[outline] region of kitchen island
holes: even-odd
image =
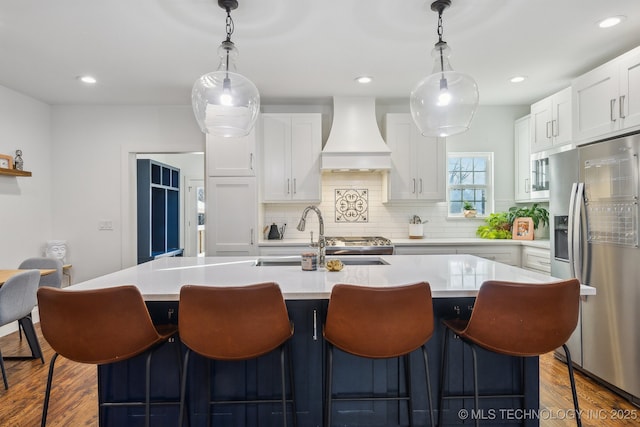
[[[469,255],[394,255],[369,257],[348,257],[361,265],[346,265],[341,272],[329,272],[323,269],[314,272],[302,271],[296,257],[258,257],[163,258],[84,282],[65,289],[73,290],[101,288],[126,284],[137,285],[144,297],[156,323],[177,322],[179,288],[185,284],[228,286],[274,281],[280,285],[296,331],[291,340],[299,426],[322,426],[324,350],[322,326],[331,289],[336,282],[377,286],[391,286],[426,281],[431,284],[437,329],[428,344],[432,387],[435,401],[438,395],[442,328],[440,319],[469,316],[480,285],[487,280],[504,280],[545,284],[557,280],[548,276]],[[334,388],[345,394],[363,388],[382,394],[405,387],[401,368],[395,360],[363,360],[337,352]],[[273,366],[278,366],[273,354],[255,361],[247,362],[217,363],[212,379],[213,387],[228,398],[250,397],[258,391],[277,395],[279,388]],[[405,405],[393,402],[334,404],[334,424],[344,426],[394,426],[407,425]],[[99,399],[138,399],[142,393],[143,361],[136,359],[99,368]],[[516,359],[480,351],[478,364],[483,390],[501,393],[519,389],[523,380],[516,372],[520,362]],[[282,425],[278,405],[215,406],[213,421],[216,426],[261,426]],[[154,398],[178,400],[177,340],[160,349],[154,357],[152,387]],[[453,367],[448,379],[448,389],[471,391],[470,353],[456,342],[449,353]],[[423,369],[417,353],[412,367],[414,378],[414,411],[418,425],[428,425],[428,409]],[[103,408],[100,415],[100,426],[141,425],[142,408]],[[528,358],[525,362],[525,409],[536,410],[539,406],[538,358]],[[205,372],[205,361],[194,357],[188,379],[190,392],[206,396],[200,372]],[[176,426],[177,406],[154,408],[153,426]],[[445,406],[445,426],[464,423],[458,414],[462,408],[471,409],[471,400],[463,403],[452,402]],[[188,408],[192,425],[206,425],[206,401],[196,401]],[[496,410],[520,407],[520,400],[482,400],[483,409]],[[521,419],[492,420],[492,425],[521,425]],[[582,295],[595,295],[595,289],[583,286]],[[528,419],[526,425],[539,425],[536,419]]]

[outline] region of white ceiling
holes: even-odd
[[[225,35],[225,12],[212,0],[4,0],[0,1],[0,84],[51,104],[190,104],[191,85],[200,75],[217,69],[217,48]],[[437,39],[436,29],[437,13],[430,11],[430,0],[239,0],[239,8],[232,13],[236,28],[232,38],[240,52],[237,70],[255,82],[265,103],[328,99],[334,95],[363,95],[394,99],[407,98],[413,86],[433,68],[430,52]],[[452,49],[451,64],[455,70],[466,72],[477,80],[482,105],[528,104],[569,85],[572,78],[640,44],[640,0],[454,0],[444,15],[444,38]],[[624,24],[605,30],[597,28],[596,21],[611,15],[627,15]],[[95,87],[86,87],[75,79],[80,74],[93,74],[99,81]],[[352,79],[363,74],[374,76],[374,82],[367,86],[357,85]],[[509,82],[509,77],[522,74],[530,78],[517,86]]]

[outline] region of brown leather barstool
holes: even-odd
[[[144,301],[136,286],[128,285],[95,290],[71,291],[48,287],[40,287],[37,294],[41,328],[43,336],[55,352],[51,360],[47,381],[41,425],[45,427],[55,363],[58,355],[80,363],[102,365],[126,360],[146,352],[145,402],[103,402],[100,406],[145,406],[145,426],[150,426],[150,373],[152,350],[158,345],[167,341],[177,330],[177,325],[154,326]],[[179,404],[175,402],[153,402],[153,405],[164,404]]]
[[[478,391],[477,360],[476,346],[500,354],[519,357],[539,356],[560,347],[565,351],[572,392],[577,424],[581,426],[578,402],[570,353],[566,343],[578,324],[580,284],[576,278],[552,283],[522,283],[495,281],[486,281],[481,285],[469,320],[455,319],[442,321],[446,327],[444,338],[439,406],[439,425],[442,425],[444,400],[474,398],[474,407],[477,413],[481,396]],[[448,394],[444,389],[448,366],[447,354],[449,331],[471,347],[473,360],[474,392],[473,396]],[[490,398],[523,398],[524,394],[504,395],[491,394]],[[476,417],[475,424],[479,425],[480,420]]]
[[[421,347],[425,366],[431,425],[435,426],[433,413],[427,351],[425,345],[434,333],[434,318],[431,291],[428,283],[422,282],[415,284],[392,287],[376,287],[342,284],[335,285],[331,292],[323,335],[327,343],[327,355],[325,411],[325,426],[331,427],[332,401],[393,400],[406,400],[408,404],[408,415],[410,426],[413,426],[413,409],[411,389],[410,354]],[[397,397],[380,396],[346,397],[334,396],[332,388],[333,364],[333,351],[334,347],[352,355],[372,359],[403,358],[407,389],[404,395],[399,393]]]
[[[187,371],[191,350],[211,361],[243,361],[258,358],[279,348],[280,354],[280,373],[282,392],[281,399],[235,400],[225,400],[224,404],[273,403],[277,402],[282,405],[283,425],[287,426],[287,403],[291,403],[293,424],[297,425],[293,376],[291,355],[288,351],[290,399],[286,396],[285,348],[290,349],[286,344],[294,332],[280,288],[276,283],[264,283],[252,285],[231,287],[188,285],[181,287],[178,318],[181,341],[187,346],[183,369],[183,380],[181,388],[181,404],[180,415],[181,423],[184,416],[186,400]],[[207,379],[209,392],[208,407],[222,402],[211,399],[210,375]],[[211,424],[211,411],[207,409],[207,423]]]

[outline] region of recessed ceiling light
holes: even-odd
[[[515,83],[519,83],[524,81],[528,77],[524,76],[515,76],[510,79],[510,82]]]
[[[371,82],[372,82],[373,78],[369,76],[361,76],[356,78],[355,77],[355,81],[361,84],[367,84]]]
[[[626,17],[621,15],[617,16],[609,17],[598,22],[598,26],[601,28],[609,28],[617,25],[626,19]]]
[[[97,82],[96,78],[92,76],[86,75],[82,76],[78,76],[77,79],[86,84],[96,84]]]

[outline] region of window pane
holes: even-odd
[[[473,180],[473,173],[471,172],[462,172],[461,180],[461,184],[466,185],[470,185],[474,183]]]
[[[458,214],[462,212],[462,203],[460,202],[452,202],[449,204],[450,208],[449,212],[452,214]]]
[[[486,183],[486,172],[475,172],[474,175],[474,184],[481,185],[485,185]]]
[[[462,170],[467,171],[472,171],[473,169],[473,158],[460,158],[461,166]]]
[[[477,171],[486,171],[486,159],[483,157],[477,157],[475,158],[474,159],[474,170]]]
[[[449,177],[449,183],[452,185],[459,185],[460,183],[460,177],[459,172],[450,172]]]
[[[475,199],[475,190],[473,189],[467,189],[463,190],[463,199],[464,201],[468,201],[472,203],[474,203]]]
[[[448,159],[448,171],[454,171],[459,170],[460,160],[459,158],[453,157]]]
[[[451,189],[449,193],[449,200],[452,202],[461,202],[462,200],[462,190],[458,189]]]

